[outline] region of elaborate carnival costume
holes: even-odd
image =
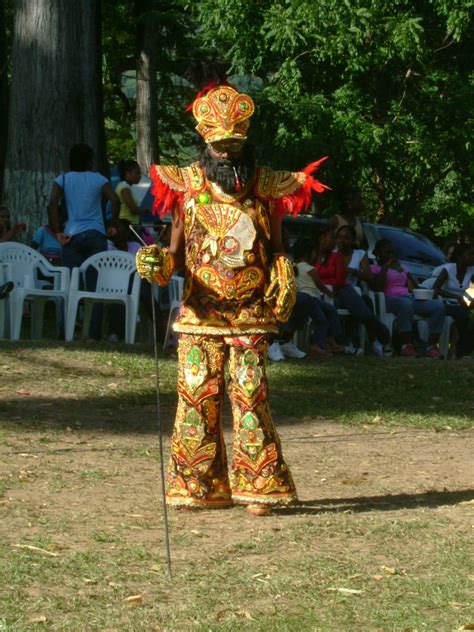
[[[310,203],[312,191],[322,192],[326,187],[310,176],[320,162],[310,164],[303,172],[276,172],[266,167],[256,167],[254,176],[234,193],[228,194],[207,178],[205,170],[196,163],[185,168],[155,165],[151,168],[156,209],[161,216],[171,210],[184,221],[185,284],[180,312],[173,329],[180,333],[179,350],[178,405],[166,485],[167,503],[174,506],[221,507],[237,503],[285,504],[296,498],[295,486],[282,454],[279,438],[271,420],[265,365],[269,334],[277,332],[276,321],[287,321],[295,302],[295,286],[292,266],[284,254],[272,252],[271,231],[272,215],[295,214]],[[196,128],[208,144],[223,141],[245,141],[254,106],[252,99],[228,86],[218,86],[194,101],[193,113],[198,123]],[[153,278],[160,286],[168,283],[174,271],[175,253],[155,246],[141,249],[137,255],[137,269],[144,278]],[[227,358],[230,377],[228,388],[234,423],[233,458],[229,477],[221,420],[225,383],[223,370]]]

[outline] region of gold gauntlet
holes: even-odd
[[[174,271],[174,255],[170,252],[168,248],[161,248],[155,245],[140,248],[136,255],[136,265],[139,275],[150,282],[154,281],[161,286],[166,286],[169,282]]]
[[[269,303],[276,318],[280,322],[287,322],[290,317],[296,301],[296,290],[295,277],[292,263],[286,255],[282,254],[276,254],[272,262],[270,268],[270,283],[265,293],[265,301]]]

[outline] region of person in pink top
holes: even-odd
[[[414,316],[418,315],[428,319],[429,331],[429,344],[424,355],[431,358],[440,359],[441,355],[437,346],[444,322],[445,314],[445,307],[441,301],[433,300],[416,300],[410,292],[418,286],[408,269],[399,262],[390,241],[386,239],[380,239],[375,245],[373,252],[377,259],[378,263],[370,266],[374,276],[373,285],[374,289],[385,292],[386,309],[397,317],[399,335],[402,343],[401,355],[407,357],[416,357],[417,353],[413,344],[413,324]]]

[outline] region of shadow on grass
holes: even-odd
[[[352,424],[383,423],[442,429],[447,426],[460,430],[470,427],[474,416],[474,407],[470,387],[474,373],[474,363],[436,362],[425,360],[357,358],[336,358],[324,363],[306,361],[269,364],[270,402],[277,425],[296,426],[310,419],[334,420]],[[113,345],[106,343],[64,343],[52,341],[6,341],[2,343],[4,363],[12,358],[25,377],[13,379],[11,389],[3,388],[0,410],[0,422],[8,422],[38,430],[42,424],[59,428],[79,426],[122,432],[154,432],[156,428],[153,349],[150,345]],[[176,358],[159,352],[161,396],[165,429],[170,429],[176,406]],[[50,387],[54,380],[65,377],[78,392],[77,397],[69,399],[59,394],[41,396],[33,384],[31,396],[17,397],[11,392],[28,389],[28,370],[37,370],[39,361],[43,363],[45,372],[44,383]],[[88,377],[97,381],[95,393],[87,385]],[[2,377],[4,387],[9,385],[8,365]],[[121,388],[114,391],[107,387],[118,380]]]
[[[425,492],[409,494],[391,494],[375,496],[361,496],[342,498],[327,498],[304,501],[285,507],[274,508],[273,513],[283,515],[308,515],[324,513],[335,513],[346,512],[361,513],[371,511],[390,511],[406,509],[433,508],[445,505],[455,505],[462,502],[468,502],[474,499],[474,489],[452,491],[446,490],[432,490]]]

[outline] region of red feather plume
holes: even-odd
[[[176,208],[181,212],[184,200],[184,193],[179,191],[175,191],[162,181],[152,169],[150,174],[152,181],[151,192],[154,198],[152,210],[153,214],[163,218],[170,212],[173,212]]]
[[[304,183],[293,193],[274,200],[275,210],[279,217],[283,217],[286,213],[295,216],[300,213],[303,209],[307,209],[311,203],[313,192],[321,194],[326,190],[330,190],[330,188],[312,176],[313,173],[317,171],[319,167],[329,156],[326,156],[317,161],[311,163],[301,171],[307,175]]]

